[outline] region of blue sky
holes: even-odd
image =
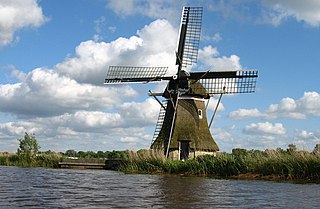
[[[254,0],[234,1],[230,0],[186,1],[157,0],[151,1],[139,0],[117,1],[96,0],[92,1],[83,0],[71,1],[0,0],[0,151],[16,151],[18,144],[17,139],[23,137],[24,132],[35,133],[42,150],[65,151],[69,149],[91,151],[106,150],[142,149],[149,148],[160,107],[155,100],[147,96],[148,90],[161,91],[166,84],[109,86],[103,85],[105,75],[109,65],[153,66],[169,66],[169,72],[174,72],[175,53],[182,6],[204,6],[204,12],[198,63],[191,68],[192,72],[203,69],[222,70],[259,69],[256,93],[224,96],[211,130],[213,136],[222,151],[230,152],[232,148],[261,149],[285,148],[293,142],[299,149],[312,150],[316,143],[320,143],[320,92],[319,88],[320,44],[320,2],[316,0]],[[217,98],[211,100],[208,112],[209,118],[212,114]]]

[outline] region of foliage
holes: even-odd
[[[58,168],[59,161],[61,160],[61,155],[57,153],[50,151],[51,150],[44,152],[39,152],[40,147],[34,134],[31,134],[25,133],[24,138],[18,139],[19,143],[19,147],[16,154],[11,154],[7,153],[0,156],[0,165],[12,166],[35,167],[45,167]]]
[[[24,138],[18,139],[19,143],[19,147],[17,151],[18,156],[21,157],[25,158],[29,160],[32,158],[36,157],[36,155],[38,152],[40,148],[34,134],[31,134],[31,135],[26,132],[25,133]]]
[[[39,152],[40,148],[34,134],[25,133],[24,139],[18,139],[20,143],[16,154],[5,153],[1,153],[0,158],[0,165],[29,166],[58,168],[59,162],[63,161],[69,157],[75,157],[85,161],[96,160],[103,161],[107,159],[112,160],[120,160],[124,162],[119,168],[119,170],[128,173],[161,173],[191,175],[204,176],[225,177],[227,178],[250,174],[262,178],[271,176],[280,179],[288,179],[293,180],[297,179],[310,180],[320,180],[320,144],[316,145],[314,151],[310,153],[303,151],[298,151],[294,144],[290,144],[287,150],[279,149],[261,151],[257,150],[233,149],[231,154],[227,153],[218,153],[216,157],[209,155],[200,156],[194,159],[183,161],[175,161],[166,159],[162,152],[151,150],[140,150],[137,152],[127,151],[100,151],[96,152],[90,151],[86,152],[82,151],[68,150],[64,153],[56,153],[51,151]]]
[[[202,156],[186,161],[176,161],[170,160],[160,157],[146,157],[138,153],[134,155],[131,154],[129,159],[125,165],[120,168],[121,171],[128,173],[159,173],[178,174],[204,176],[225,177],[232,177],[249,174],[261,178],[269,177],[271,176],[280,179],[296,180],[300,179],[309,180],[320,180],[320,154],[308,153],[308,152],[288,150],[289,151],[277,150],[267,150],[263,151],[255,150],[234,150],[233,154],[223,153],[219,153],[216,157],[209,155]]]
[[[23,156],[16,154],[4,156],[0,156],[0,165],[10,166],[14,166],[33,167],[43,167],[58,168],[59,164],[61,160],[61,155],[57,153],[51,152],[49,153],[45,152],[47,153],[38,154],[36,157],[32,158],[27,158]]]
[[[96,152],[90,151],[85,152],[83,151],[78,151],[78,152],[74,150],[67,150],[63,155],[63,156],[68,157],[73,157],[81,159],[96,159],[123,160],[127,160],[128,158],[128,152],[127,150],[123,151],[114,151],[116,150],[110,151],[105,151],[107,152],[100,151]]]

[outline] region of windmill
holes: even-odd
[[[110,66],[106,75],[105,84],[147,83],[152,82],[167,81],[168,83],[164,91],[160,93],[154,93],[150,90],[148,95],[154,97],[159,103],[161,107],[154,136],[151,145],[151,149],[155,149],[162,150],[166,157],[183,160],[205,154],[214,154],[219,149],[213,138],[209,130],[221,99],[222,95],[226,94],[247,93],[253,93],[255,89],[258,72],[254,70],[224,71],[200,71],[190,72],[186,71],[186,67],[196,63],[198,54],[203,8],[201,7],[184,7],[182,12],[178,45],[176,53],[176,59],[177,73],[172,76],[165,75],[169,67],[140,67],[118,66]],[[216,94],[220,96],[209,124],[207,120],[206,111],[207,105],[211,97]],[[162,103],[157,97],[162,96],[165,100]]]

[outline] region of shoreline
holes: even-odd
[[[162,155],[151,150],[145,150],[137,152],[127,151],[121,155],[114,156],[114,159],[104,160],[107,158],[73,158],[50,152],[38,154],[36,156],[29,158],[23,155],[12,155],[0,156],[0,165],[9,166],[32,167],[38,167],[59,169],[64,165],[70,169],[88,169],[95,168],[119,171],[126,174],[145,174],[168,175],[194,176],[203,177],[243,180],[263,180],[280,182],[316,183],[320,183],[320,154],[315,153],[299,152],[278,151],[274,150],[259,151],[255,150],[230,153],[220,153],[216,156],[206,155],[184,161],[180,161],[167,159]],[[111,153],[117,153],[116,151]]]
[[[156,175],[173,175],[187,177],[193,177],[219,179],[233,180],[264,181],[269,181],[281,183],[290,183],[307,184],[311,183],[312,184],[320,184],[320,179],[312,179],[308,178],[304,179],[303,178],[297,179],[287,178],[282,176],[272,175],[263,176],[262,174],[258,174],[248,173],[230,176],[221,176],[204,174],[202,175],[196,175],[185,173],[173,173],[155,172],[149,173],[145,172],[133,173],[127,173],[117,169],[95,168],[82,166],[78,167],[77,166],[65,167],[57,167],[35,166],[30,166],[8,165],[1,165],[0,163],[0,166],[6,167],[10,166],[10,167],[33,168],[38,168],[53,169],[57,170],[61,169],[74,170],[105,170],[114,171],[126,174],[133,174]]]

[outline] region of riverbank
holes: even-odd
[[[136,152],[128,152],[124,159],[111,160],[97,159],[93,158],[89,159],[71,159],[58,153],[43,153],[31,158],[27,158],[11,153],[4,155],[0,155],[0,165],[11,166],[34,167],[61,168],[61,162],[68,163],[89,163],[102,164],[98,165],[103,169],[110,169],[129,174],[168,174],[188,176],[203,176],[215,178],[258,180],[287,181],[316,182],[320,182],[320,154],[304,152],[294,152],[270,150],[262,151],[254,150],[248,151],[240,150],[236,150],[232,153],[218,153],[216,157],[212,156],[201,156],[194,159],[183,161],[175,161],[167,159],[160,153],[150,150],[144,150]],[[69,168],[79,169],[79,166],[69,166]],[[91,166],[81,166],[87,169]],[[108,167],[106,163],[111,163]],[[101,165],[105,162],[105,166]]]
[[[59,167],[59,163],[62,159],[62,155],[52,152],[48,152],[50,153],[43,153],[32,157],[30,156],[20,155],[13,153],[1,153],[0,158],[0,165],[6,166],[10,166],[31,167],[42,167],[53,168],[57,168]]]
[[[155,157],[155,155],[140,154],[131,155],[129,159],[123,166],[119,167],[119,171],[126,173],[157,174],[174,174],[190,176],[204,176],[218,178],[247,179],[251,179],[272,180],[277,181],[281,180],[292,181],[319,182],[320,178],[320,155],[306,152],[292,152],[271,150],[263,151],[254,150],[241,153],[236,152],[232,154],[224,153],[219,153],[216,157],[210,156],[202,156],[195,159],[184,161],[174,161],[163,158]]]

